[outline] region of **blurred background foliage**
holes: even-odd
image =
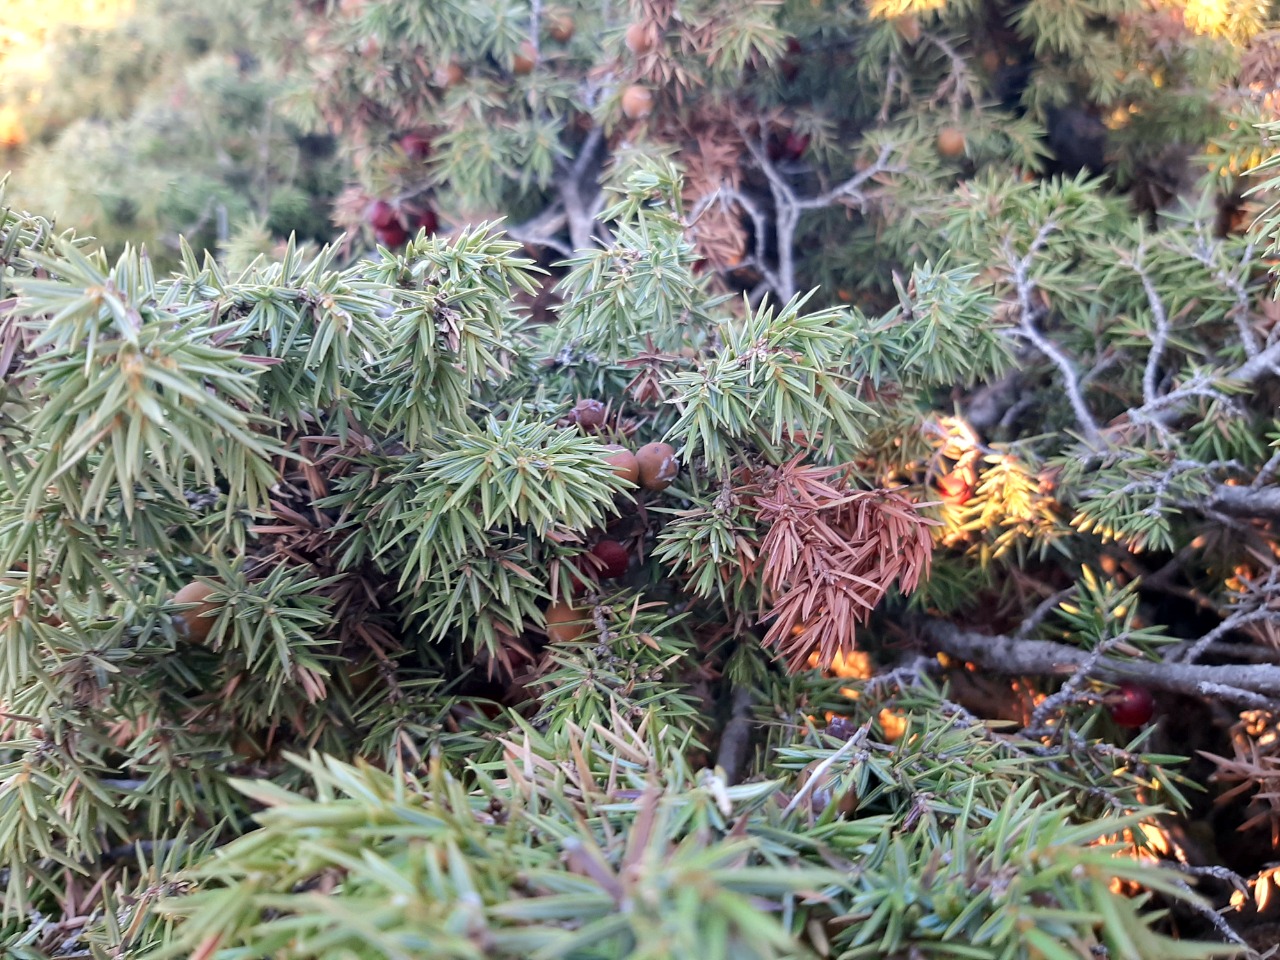
[[[240,263],[272,248],[271,238],[326,239],[330,234],[329,207],[345,176],[330,136],[305,132],[279,115],[275,94],[278,84],[248,48],[233,5],[220,1],[196,4],[179,0],[19,0],[0,7],[0,167],[13,167],[9,197],[20,207],[50,211],[60,224],[97,239],[114,254],[127,242],[144,244],[160,267],[177,265],[179,235],[198,248],[222,249]]]

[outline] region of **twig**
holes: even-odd
[[[1197,877],[1211,877],[1228,884],[1238,891],[1247,892],[1248,888],[1247,881],[1237,873],[1224,866],[1212,865],[1197,866],[1180,862],[1168,864],[1180,872]]]
[[[951,63],[949,75],[938,87],[933,98],[933,103],[946,99],[951,92],[951,107],[953,120],[960,121],[960,113],[966,93],[965,80],[969,78],[971,73],[966,59],[948,42],[938,35],[930,31],[922,31],[922,38],[938,49]]]
[[[1028,736],[1038,736],[1046,731],[1045,722],[1048,717],[1077,697],[1077,691],[1107,654],[1121,644],[1126,642],[1132,634],[1128,630],[1115,636],[1106,638],[1089,653],[1058,691],[1042,700],[1036,707],[1031,717],[1026,732]]]
[[[1271,457],[1258,472],[1254,478],[1250,486],[1255,489],[1259,488],[1270,482],[1278,469],[1280,469],[1280,451]]]
[[[821,782],[825,774],[839,759],[862,744],[869,731],[869,723],[862,727],[829,757],[817,766],[801,788],[796,793],[783,811],[782,816],[785,817],[792,813]]]
[[[1179,658],[1183,663],[1194,663],[1218,641],[1228,633],[1253,623],[1277,618],[1276,612],[1264,608],[1259,610],[1245,611],[1237,611],[1227,617],[1214,628],[1192,644]]]
[[[597,126],[588,133],[571,165],[561,165],[556,184],[561,204],[566,215],[570,236],[571,252],[590,248],[599,225],[596,219],[601,199],[599,187],[595,180],[593,168],[605,143],[603,130]],[[590,195],[583,195],[588,187]]]
[[[900,62],[897,54],[893,52],[890,56],[886,73],[885,87],[878,114],[878,120],[882,125],[888,122],[893,100],[893,93],[901,78]]]
[[[531,45],[534,56],[535,63],[540,60],[540,27],[542,0],[531,0],[531,21],[529,41]]]
[[[1263,663],[1280,664],[1280,650],[1269,646],[1261,646],[1251,643],[1232,643],[1218,640],[1213,642],[1201,652],[1201,656],[1209,655],[1252,663]],[[1189,641],[1171,647],[1168,654],[1169,660],[1181,660],[1194,643]]]
[[[1215,279],[1235,295],[1236,303],[1229,313],[1235,323],[1247,357],[1251,359],[1261,351],[1257,336],[1249,324],[1249,292],[1238,276],[1247,274],[1253,262],[1254,245],[1251,241],[1245,245],[1240,262],[1237,267],[1238,273],[1229,273],[1217,260],[1215,254],[1222,252],[1223,243],[1210,235],[1207,224],[1203,219],[1198,218],[1196,222],[1197,242],[1184,247],[1195,259],[1207,268],[1213,270]]]
[[[1129,265],[1137,274],[1143,286],[1154,321],[1154,329],[1151,336],[1151,343],[1143,376],[1143,396],[1145,404],[1153,404],[1158,398],[1158,390],[1157,377],[1160,363],[1166,346],[1169,333],[1169,323],[1167,310],[1143,262],[1145,247],[1145,242],[1139,245]]]
[[[1078,588],[1075,584],[1053,594],[1040,603],[1024,621],[1013,636],[1018,639],[1024,639],[1054,610],[1058,608],[1062,602],[1074,594]]]
[[[995,744],[1012,755],[1040,764],[1046,764],[1055,770],[1061,770],[1061,765],[1054,757],[1056,749],[1052,744],[1040,743],[1030,740],[1021,745],[1012,738],[993,731],[987,723],[963,706],[948,699],[939,700],[939,712],[954,719],[958,726],[979,731],[988,742]],[[924,674],[937,672],[939,667],[935,658],[918,657],[913,664],[901,667],[873,678],[862,689],[869,693],[888,683],[893,683],[902,688],[918,683]],[[1072,734],[1072,746],[1081,753],[1106,756],[1122,764],[1133,764],[1135,759],[1127,752],[1098,741],[1089,741]],[[1099,786],[1088,785],[1083,788],[1085,793],[1120,812],[1127,812],[1129,808],[1112,792]],[[1019,736],[1027,736],[1026,730]],[[904,683],[904,677],[911,682]]]
[[[797,292],[795,273],[795,235],[801,215],[804,211],[826,208],[838,202],[854,201],[864,207],[868,199],[862,189],[863,184],[878,174],[890,169],[887,162],[893,151],[892,145],[883,146],[876,161],[847,180],[825,192],[811,197],[799,197],[776,165],[769,158],[762,136],[756,137],[740,125],[739,130],[751,156],[768,181],[774,205],[774,235],[778,261],[776,273],[767,270],[764,257],[766,220],[755,204],[741,203],[751,217],[756,230],[757,266],[765,275],[776,297],[783,302],[789,301]],[[734,198],[742,202],[742,194],[736,194]]]
[[[1248,952],[1248,956],[1257,956],[1244,939],[1229,926],[1216,910],[1196,897],[1188,884],[1184,881],[1175,879],[1174,883],[1185,892],[1186,898],[1183,903],[1196,913],[1207,919],[1222,937],[1232,943],[1245,947]]]
[[[892,146],[888,145],[882,147],[875,161],[849,179],[823,193],[813,197],[796,199],[795,206],[801,210],[821,209],[843,199],[856,197],[860,204],[865,205],[866,198],[860,189],[862,185],[878,174],[893,169],[889,167],[888,161],[893,151]]]

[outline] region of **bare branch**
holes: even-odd
[[[1269,486],[1263,487],[1224,485],[1216,486],[1207,502],[1209,508],[1233,517],[1280,519],[1280,487]]]
[[[1045,722],[1049,716],[1062,708],[1077,697],[1079,689],[1095,670],[1099,662],[1110,652],[1128,641],[1131,635],[1128,630],[1115,636],[1106,638],[1091,651],[1087,655],[1058,691],[1042,700],[1036,707],[1030,719],[1028,730],[1034,735],[1041,733],[1045,730]]]
[[[756,229],[757,267],[764,273],[776,297],[784,302],[790,300],[797,292],[795,273],[795,235],[802,212],[827,207],[839,202],[855,201],[865,207],[866,197],[861,188],[874,176],[889,169],[888,161],[893,151],[892,145],[883,146],[876,160],[865,169],[830,190],[812,197],[799,197],[775,164],[770,160],[762,138],[753,137],[746,128],[740,125],[739,130],[751,156],[768,181],[774,205],[774,232],[778,261],[776,273],[769,274],[764,259],[764,231],[768,225],[763,215],[757,216],[749,206],[743,205],[751,216]]]
[[[731,785],[737,783],[741,777],[748,755],[752,730],[751,710],[754,698],[751,689],[746,686],[739,686],[734,689],[732,701],[732,714],[722,733],[716,763],[723,770],[725,782]]]
[[[1056,592],[1041,602],[1023,622],[1014,636],[1019,639],[1027,637],[1051,612],[1059,607],[1063,602],[1076,593],[1078,586],[1074,584],[1072,586]]]
[[[540,59],[540,24],[542,8],[542,0],[531,0],[530,32],[529,39],[534,55],[535,63]]]
[[[869,730],[869,724],[862,727],[830,756],[821,762],[813,771],[810,777],[792,798],[782,813],[783,819],[799,806],[811,792],[823,782],[824,776],[831,767],[846,754],[854,751],[863,745]]]
[[[1148,405],[1155,403],[1158,397],[1157,377],[1160,363],[1167,343],[1169,332],[1169,323],[1168,314],[1163,301],[1143,263],[1145,252],[1145,243],[1139,245],[1129,265],[1139,276],[1153,316],[1154,328],[1151,338],[1151,343],[1143,376],[1143,393],[1144,403]]]
[[[1211,235],[1207,223],[1199,218],[1196,223],[1196,243],[1184,246],[1192,256],[1205,267],[1213,271],[1215,279],[1234,294],[1236,302],[1229,314],[1233,319],[1248,358],[1252,358],[1258,354],[1261,348],[1256,335],[1249,323],[1249,292],[1239,277],[1247,276],[1253,261],[1255,249],[1253,242],[1246,244],[1239,263],[1231,273],[1223,267],[1215,255],[1221,252],[1223,246],[1222,241]]]
[[[766,282],[775,292],[779,291],[782,282],[779,276],[768,266],[765,257],[768,224],[764,213],[754,201],[740,191],[723,183],[719,191],[723,202],[731,201],[737,203],[752,219],[755,237],[755,247],[754,260],[756,269],[760,270]]]
[[[1274,709],[1280,708],[1280,666],[1252,664],[1238,665],[1203,665],[1133,660],[1118,660],[1103,656],[1096,661],[1093,670],[1095,676],[1109,680],[1129,679],[1141,681],[1152,688],[1217,698],[1247,706]],[[941,620],[927,620],[920,626],[924,639],[938,650],[977,664],[987,670],[1002,675],[1073,675],[1090,656],[1090,651],[1051,641],[1022,639],[999,635],[991,636],[970,632]]]
[[[594,126],[584,140],[572,164],[560,166],[556,183],[560,204],[563,208],[570,235],[570,253],[592,247],[592,238],[605,226],[598,222],[596,216],[600,208],[601,192],[596,181],[596,166],[605,143],[602,129]],[[590,91],[587,98],[592,98],[596,92]]]
[[[1240,381],[1247,384],[1251,384],[1268,375],[1280,376],[1280,343],[1275,343],[1254,356],[1234,371],[1228,375],[1229,379]]]
[[[1254,488],[1259,488],[1270,482],[1272,478],[1280,467],[1280,452],[1276,452],[1258,472],[1250,486]]]
[[[587,169],[604,142],[604,136],[603,127],[593,126],[585,139],[573,164],[571,172],[575,180],[580,181],[586,176]]]
[[[770,282],[776,296],[784,302],[790,300],[796,291],[794,268],[794,235],[799,216],[797,205],[798,197],[769,158],[763,143],[759,142],[744,129],[740,128],[743,140],[757,165],[765,175],[768,181],[774,202],[775,214],[774,228],[778,255],[778,268],[775,281]],[[763,256],[762,235],[757,233],[758,258],[762,261],[759,265],[763,270]]]
[[[972,75],[967,61],[953,45],[932,31],[922,31],[921,37],[940,51],[950,61],[950,69],[948,75],[938,87],[932,99],[934,103],[949,99],[953,118],[958,121],[961,109],[966,99],[967,83]]]
[[[1054,364],[1062,375],[1068,398],[1079,425],[1087,440],[1094,443],[1099,437],[1099,428],[1083,397],[1080,376],[1071,360],[1035,327],[1035,319],[1039,313],[1032,301],[1034,284],[1029,275],[1032,258],[1044,244],[1049,234],[1057,227],[1051,219],[1043,225],[1024,256],[1016,257],[1008,240],[1004,244],[1004,252],[1012,274],[1019,306],[1019,326],[1010,332],[1025,339]]]
[[[860,189],[862,185],[880,173],[900,169],[889,166],[888,161],[893,151],[892,145],[884,145],[875,161],[849,179],[829,190],[814,197],[796,199],[795,206],[801,210],[821,209],[843,200],[854,199],[861,205],[865,205],[867,199]]]
[[[1256,623],[1280,620],[1280,614],[1272,608],[1280,585],[1280,567],[1273,566],[1261,580],[1254,580],[1241,575],[1238,579],[1242,585],[1242,593],[1235,597],[1229,612],[1218,626],[1206,634],[1185,651],[1181,659],[1187,663],[1194,663],[1216,642],[1231,632]]]
[[[523,223],[506,227],[505,232],[516,241],[534,246],[545,246],[566,257],[571,256],[574,251],[555,236],[567,224],[567,217],[562,206],[555,204],[533,218]]]

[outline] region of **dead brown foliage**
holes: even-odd
[[[798,458],[760,474],[738,495],[752,502],[762,525],[767,528],[751,574],[760,573],[769,608],[765,618],[773,621],[763,641],[794,671],[807,668],[815,651],[819,666],[828,667],[837,656],[854,651],[856,627],[861,626],[895,583],[903,593],[911,593],[930,569],[932,543],[928,528],[934,523],[919,513],[919,506],[897,491],[850,489],[844,469],[802,464]]]

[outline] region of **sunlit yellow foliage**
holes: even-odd
[[[1138,107],[1134,104],[1126,104],[1117,106],[1102,119],[1108,130],[1119,130],[1128,125],[1132,116],[1138,113]]]
[[[830,668],[830,673],[835,676],[852,679],[869,679],[874,673],[874,667],[869,654],[864,651],[850,651],[846,653],[838,653]]]
[[[884,738],[888,743],[893,743],[900,739],[907,729],[907,717],[900,711],[895,711],[885,708],[880,711],[877,718],[884,733]]]
[[[873,19],[893,19],[913,13],[925,13],[943,8],[946,4],[946,0],[869,0],[866,5],[868,16]]]
[[[1186,27],[1199,34],[1225,38],[1238,43],[1244,43],[1261,31],[1265,23],[1267,4],[1258,0],[1171,0],[1164,5],[1172,9],[1181,9]]]
[[[121,17],[134,9],[136,0],[6,0],[0,7],[0,39],[0,49],[4,44],[4,40],[24,36],[36,43],[42,43],[49,28],[69,24],[75,24],[92,29],[109,26]]]
[[[26,141],[26,135],[21,122],[20,114],[16,106],[0,104],[0,149],[19,146]]]
[[[68,24],[88,29],[106,28],[134,10],[136,0],[1,0],[0,5],[0,77],[9,82],[19,79],[38,80],[47,75],[46,45],[51,31]],[[0,149],[22,144],[26,139],[19,104],[0,102]]]

